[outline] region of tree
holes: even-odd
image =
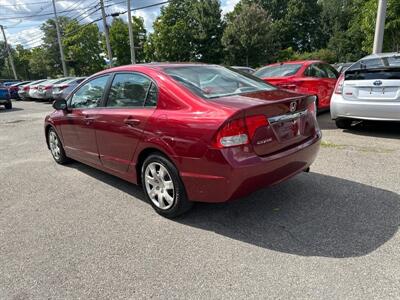
[[[321,10],[322,44],[335,53],[335,58],[336,62],[351,61],[357,60],[366,54],[362,49],[362,46],[364,35],[361,30],[359,17],[360,13],[360,8],[363,4],[363,0],[320,0]]]
[[[48,71],[50,76],[54,76],[62,74],[62,67],[60,55],[60,51],[57,38],[57,34],[55,21],[53,19],[49,19],[44,23],[42,24],[41,29],[44,34],[43,40],[43,44],[41,45],[46,52],[47,56],[47,62],[49,63],[48,67]],[[71,20],[67,17],[62,16],[58,18],[61,32],[64,33],[70,21]]]
[[[263,63],[270,62],[275,51],[275,43],[274,34],[272,28],[272,20],[268,13],[258,4],[241,4],[243,9],[237,10],[237,14],[231,14],[227,19],[227,24],[222,37],[222,43],[226,52],[226,62],[229,64],[235,64],[257,66]]]
[[[117,65],[125,65],[131,63],[130,54],[130,48],[129,35],[128,24],[119,18],[115,18],[112,23],[110,29],[110,42],[113,53],[113,55],[117,60]],[[144,52],[143,48],[146,41],[146,31],[144,27],[144,20],[140,17],[132,16],[132,25],[134,42],[135,50],[135,57],[137,62],[144,62]]]
[[[191,11],[192,19],[193,19],[191,28],[193,32],[193,49],[195,57],[198,60],[210,63],[220,63],[222,60],[222,47],[221,40],[224,27],[221,18],[221,10],[219,0],[207,0],[205,1],[197,1],[193,4],[193,8]]]
[[[26,49],[21,45],[17,45],[13,51],[14,62],[17,74],[19,78],[26,79],[31,79],[31,73],[29,67],[29,62],[31,58],[31,50],[27,49]]]
[[[290,47],[297,51],[313,51],[320,48],[321,44],[321,38],[320,9],[317,0],[288,0],[286,14],[284,14],[283,18],[276,21],[279,36],[281,45],[283,48]]]
[[[163,61],[189,61],[194,60],[194,53],[192,45],[192,34],[190,18],[190,14],[192,6],[192,0],[172,0],[168,5],[161,8],[160,16],[153,23],[154,32],[150,38],[151,48],[146,47],[147,50],[152,49],[153,53],[146,55],[153,57],[154,60]]]
[[[67,24],[63,41],[64,50],[68,67],[73,71],[72,73],[78,76],[90,75],[103,69],[105,64],[104,60],[101,55],[102,51],[99,41],[100,39],[100,35],[99,30],[96,24],[81,25],[75,19]]]
[[[388,0],[387,13],[385,26],[384,37],[383,52],[391,52],[398,51],[400,47],[400,17],[400,0]],[[362,7],[361,13],[359,16],[359,24],[361,24],[361,29],[362,33],[365,37],[362,43],[362,49],[366,52],[370,53],[372,51],[374,36],[375,26],[375,22],[370,21],[376,19],[376,15],[378,4],[378,2],[373,0],[366,0]]]
[[[153,27],[155,32],[150,35],[145,47],[147,59],[162,61],[202,61],[214,63],[221,63],[222,55],[221,37],[223,30],[223,24],[221,18],[221,12],[219,0],[171,0],[167,7],[162,7],[160,16],[155,21]]]
[[[52,67],[52,63],[49,61],[47,51],[48,50],[43,47],[37,47],[32,49],[31,56],[29,63],[29,67],[31,71],[33,79],[34,78],[46,78],[50,76],[51,76],[53,70]]]

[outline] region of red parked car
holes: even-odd
[[[67,100],[57,100],[52,104],[56,110],[45,118],[45,131],[47,144],[56,162],[63,164],[72,158],[136,184],[142,184],[147,198],[157,212],[166,217],[174,217],[188,210],[194,201],[211,202],[222,202],[246,195],[259,188],[280,182],[308,169],[317,155],[321,135],[315,116],[315,97],[288,92],[267,84],[258,78],[219,66],[202,64],[146,64],[116,67],[96,74],[82,82],[70,95]]]
[[[319,111],[324,110],[328,110],[330,106],[330,100],[339,76],[337,71],[329,64],[321,61],[313,60],[308,60],[306,61],[293,61],[281,63],[277,63],[266,66],[256,71],[253,75],[261,78],[267,82],[287,90],[293,91],[298,93],[309,94],[317,96],[317,108]]]

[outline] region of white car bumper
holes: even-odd
[[[376,101],[372,100],[365,101],[349,100],[344,100],[341,94],[333,94],[331,99],[330,110],[332,119],[342,118],[348,118],[366,120],[389,121],[400,121],[400,101],[384,101],[377,99]]]

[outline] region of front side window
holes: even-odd
[[[303,65],[299,64],[283,64],[285,63],[277,65],[272,66],[268,66],[260,69],[252,74],[261,78],[278,77],[285,77],[295,75],[301,67]]]
[[[101,100],[109,78],[109,75],[96,78],[86,83],[75,92],[71,99],[70,108],[94,108],[98,106]]]
[[[249,75],[237,72],[230,69],[218,66],[176,66],[172,67],[166,67],[162,69],[177,82],[183,85],[194,93],[204,98],[215,98],[246,93],[275,90],[276,88],[264,82],[260,79],[251,75]]]
[[[152,83],[150,79],[142,75],[133,73],[124,73],[120,74],[116,74],[113,80],[108,98],[107,106],[112,107],[142,107],[144,103]]]

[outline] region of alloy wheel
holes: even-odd
[[[146,191],[153,204],[162,210],[166,210],[172,207],[174,203],[175,191],[174,184],[171,176],[167,169],[161,164],[156,162],[153,162],[146,166],[145,173],[145,183]]]
[[[56,160],[59,160],[61,157],[60,141],[59,140],[56,133],[55,132],[51,130],[49,136],[49,143],[51,152],[53,156]]]

